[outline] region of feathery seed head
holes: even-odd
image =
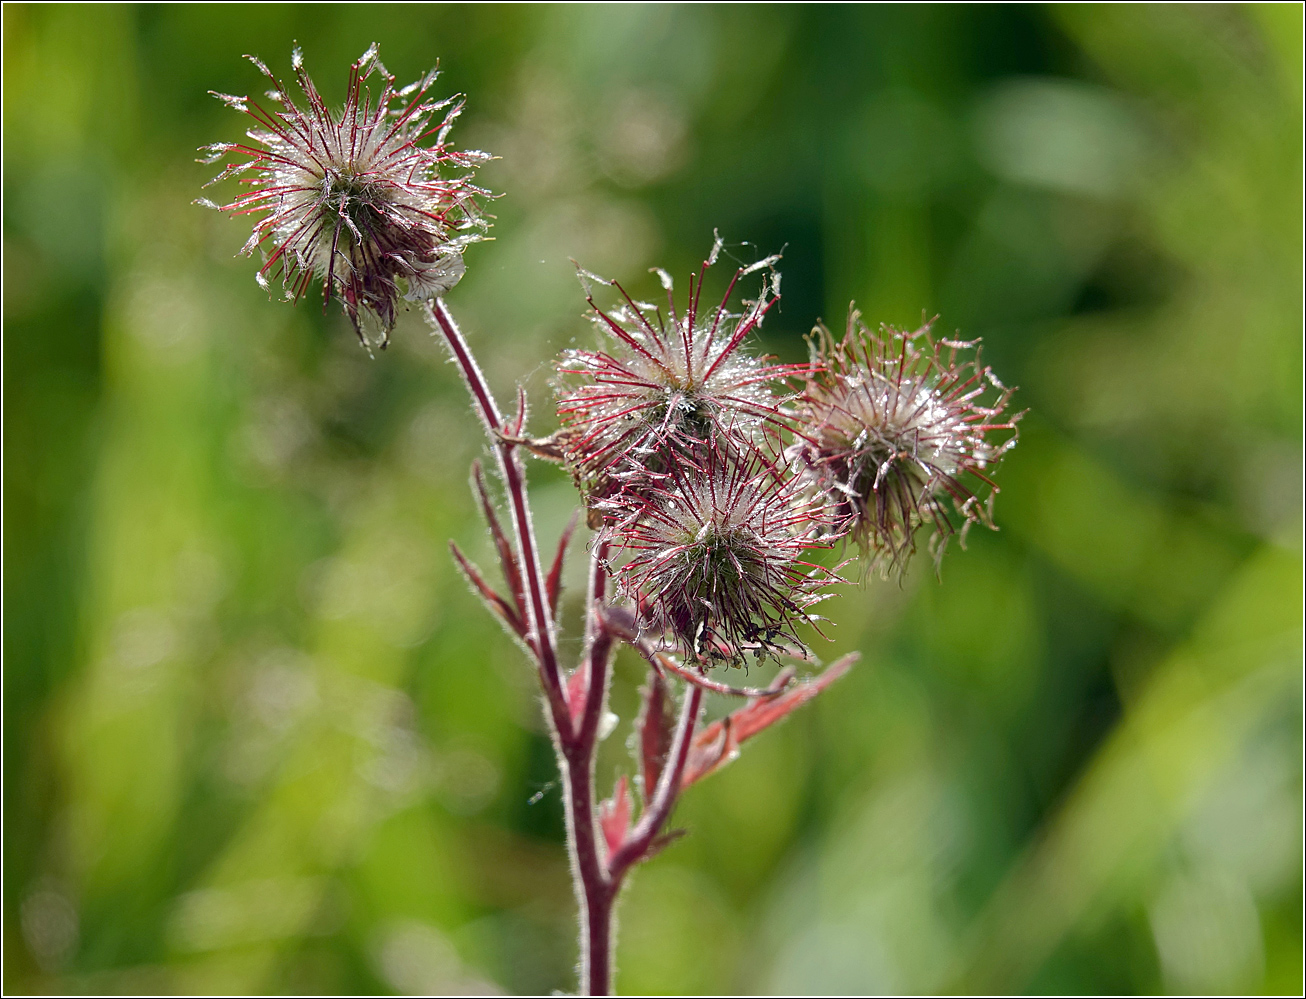
[[[803,645],[796,626],[814,620],[808,609],[826,596],[820,589],[839,580],[833,571],[804,559],[808,550],[831,547],[831,525],[821,499],[796,494],[799,483],[779,462],[752,448],[738,455],[709,449],[698,465],[674,465],[664,479],[643,493],[636,507],[628,494],[596,504],[626,517],[605,527],[604,537],[624,562],[615,574],[621,591],[636,604],[639,619],[648,630],[662,633],[701,662],[722,661],[739,664],[749,652],[759,656]]]
[[[596,326],[610,343],[607,350],[568,350],[559,361],[557,389],[563,448],[589,498],[597,500],[665,473],[677,460],[701,458],[711,447],[727,451],[758,440],[769,428],[778,429],[783,421],[773,384],[795,370],[746,353],[741,347],[779,297],[778,255],[738,269],[719,305],[704,311],[699,307],[703,280],[723,248],[719,236],[698,275],[691,274],[689,296],[682,310],[676,310],[671,275],[656,268],[667,296],[666,316],[660,307],[634,301],[617,282],[602,282],[616,287],[626,301],[618,308],[607,313],[595,305],[588,281],[601,279],[581,271]],[[740,315],[726,311],[738,279],[759,270],[767,273],[756,300],[745,301]]]
[[[797,404],[802,435],[791,451],[810,492],[827,497],[833,505],[837,525],[860,543],[884,576],[903,572],[915,546],[915,532],[923,523],[934,528],[929,544],[938,564],[949,537],[959,529],[962,543],[972,522],[992,528],[991,503],[998,489],[989,476],[1000,457],[1015,445],[1018,414],[1002,417],[1013,390],[1004,387],[980,360],[977,341],[933,340],[929,323],[911,334],[886,327],[874,334],[861,321],[858,311],[850,309],[845,337],[837,342],[823,325],[816,329],[806,387]],[[959,360],[959,352],[976,349],[968,360]],[[1011,432],[1003,440],[994,440],[990,435]],[[991,388],[997,396],[983,399]]]
[[[308,106],[300,108],[270,70],[258,58],[248,57],[273,85],[267,96],[280,110],[268,110],[246,97],[214,95],[258,122],[247,134],[258,146],[223,142],[203,148],[211,164],[230,154],[238,157],[209,184],[240,175],[248,189],[225,206],[202,199],[199,203],[238,215],[259,214],[243,253],[263,250],[264,263],[257,275],[262,287],[279,278],[288,298],[298,300],[315,276],[323,282],[324,303],[336,294],[365,346],[370,342],[365,325],[376,326],[375,341],[384,349],[401,299],[422,300],[442,295],[457,283],[464,271],[462,252],[469,243],[483,238],[488,225],[476,201],[489,193],[471,183],[471,172],[490,157],[483,152],[454,150],[446,139],[462,108],[462,99],[426,100],[437,71],[399,90],[372,45],[351,68],[344,110],[331,112],[304,69],[301,51],[295,48],[291,65]],[[380,93],[374,95],[368,83],[374,74],[380,78]],[[418,144],[434,134],[431,145]]]

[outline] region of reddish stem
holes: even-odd
[[[621,847],[604,864],[601,859],[593,793],[593,764],[598,742],[596,727],[585,747],[568,754],[566,764],[568,827],[580,913],[581,943],[580,978],[582,994],[599,996],[613,994],[613,929],[616,899],[628,870],[651,853],[678,797],[703,694],[699,687],[687,686],[684,705],[669,757],[669,765],[663,770],[653,801]],[[588,795],[576,794],[578,788],[588,788]],[[596,699],[601,712],[606,697]],[[601,621],[599,615],[591,613],[591,621]]]
[[[600,544],[591,556],[588,590],[585,651],[579,668],[586,673],[578,694],[584,697],[584,709],[575,728],[575,739],[565,746],[560,764],[563,772],[568,839],[580,920],[580,984],[585,995],[609,995],[612,979],[611,929],[615,892],[604,867],[597,824],[594,766],[602,720],[606,705],[613,640],[596,610],[606,598],[607,578],[604,564],[606,545]]]
[[[442,300],[437,298],[427,304],[428,321],[442,332],[476,402],[476,408],[494,448],[510,508],[527,597],[529,624],[537,653],[541,679],[557,734],[565,743],[573,737],[557,656],[552,617],[548,609],[547,589],[541,567],[525,482],[525,472],[516,454],[516,444],[500,436],[504,423],[486,380],[452,316]]]
[[[516,453],[517,443],[510,435],[481,370],[442,299],[427,303],[427,320],[442,333],[462,373],[497,458],[511,512],[519,566],[529,614],[530,645],[536,659],[551,718],[555,749],[563,779],[568,846],[580,916],[580,984],[583,994],[609,995],[613,984],[613,920],[615,900],[625,873],[652,851],[678,797],[703,694],[699,686],[687,685],[684,706],[668,759],[648,807],[623,844],[606,860],[597,821],[594,764],[606,707],[612,653],[617,640],[629,640],[621,630],[608,627],[604,605],[607,597],[606,546],[601,543],[591,555],[585,649],[579,669],[584,671],[583,682],[571,688],[571,696],[584,700],[575,718],[558,661],[548,585],[544,577],[536,543],[523,468]]]
[[[563,762],[564,789],[569,850],[572,862],[573,884],[579,909],[580,951],[579,970],[581,993],[585,995],[610,995],[612,990],[612,920],[616,886],[607,878],[600,850],[600,835],[597,828],[593,772],[596,738],[589,747],[569,749]]]
[[[677,801],[690,748],[703,697],[703,691],[699,686],[687,685],[684,704],[666,766],[663,770],[652,801],[625,841],[609,860],[608,871],[613,883],[619,885],[626,872],[648,854]]]

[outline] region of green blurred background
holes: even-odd
[[[454,139],[501,157],[483,171],[499,221],[450,300],[502,397],[522,378],[547,432],[549,358],[588,331],[570,257],[651,295],[650,265],[687,273],[719,228],[741,258],[785,248],[783,310],[767,320],[765,349],[793,360],[818,316],[839,325],[853,297],[870,320],[915,325],[924,311],[974,337],[1030,415],[1000,475],[999,528],[947,553],[940,582],[919,559],[902,586],[873,580],[832,601],[833,654],[860,647],[864,662],[814,706],[748,746],[740,762],[689,793],[676,819],[692,833],[638,872],[622,907],[618,985],[625,992],[1299,992],[1302,988],[1301,551],[1301,6],[617,6],[4,6],[4,985],[7,992],[538,992],[574,988],[572,914],[553,765],[528,669],[450,568],[449,536],[487,563],[490,545],[472,510],[466,466],[483,449],[455,372],[413,312],[404,316],[390,351],[370,361],[337,311],[269,303],[238,250],[248,230],[191,204],[212,169],[194,164],[196,145],[239,137],[245,123],[205,92],[262,92],[246,51],[286,75],[295,38],[325,95],[341,100],[347,64],[375,40],[402,84],[441,60],[440,91],[470,95]],[[575,501],[562,475],[532,470],[542,536],[554,538]],[[622,659],[612,701],[628,727],[640,668]],[[624,767],[623,728],[604,745],[605,780]]]

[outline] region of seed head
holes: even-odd
[[[771,257],[737,270],[719,305],[703,314],[699,302],[707,270],[716,262],[722,246],[719,236],[696,281],[691,273],[689,296],[682,310],[676,308],[670,274],[656,268],[667,296],[666,316],[658,306],[636,302],[614,281],[626,302],[609,313],[596,306],[587,280],[595,277],[582,272],[594,323],[610,344],[607,350],[569,350],[559,360],[557,389],[563,451],[590,499],[599,499],[665,474],[678,460],[701,461],[710,449],[730,452],[758,441],[768,428],[778,429],[783,423],[774,384],[795,369],[774,365],[741,349],[779,297],[779,274],[772,269],[779,257]],[[763,269],[767,274],[756,300],[745,301],[740,315],[727,311],[730,297],[740,277]]]
[[[683,652],[700,660],[740,663],[748,652],[761,655],[803,646],[796,626],[816,621],[808,609],[826,596],[820,589],[839,580],[833,571],[804,559],[808,550],[831,547],[830,523],[819,498],[797,495],[798,482],[780,462],[758,451],[729,455],[712,448],[699,465],[679,464],[641,496],[636,508],[629,493],[598,504],[600,508],[626,514],[624,520],[610,520],[602,535],[624,563],[615,571],[620,590],[635,603],[642,626],[669,637]]]
[[[972,522],[992,527],[992,498],[999,491],[989,476],[999,458],[1015,445],[1018,414],[1002,418],[1011,394],[980,361],[977,341],[932,340],[929,323],[911,334],[883,326],[877,334],[870,331],[851,308],[844,338],[838,343],[822,325],[814,332],[813,355],[805,389],[797,403],[801,436],[791,451],[810,492],[826,497],[832,505],[837,530],[848,532],[870,555],[883,576],[902,571],[915,548],[915,533],[922,524],[933,526],[929,544],[937,563],[950,536],[959,531],[962,544]],[[976,350],[969,359],[959,360],[960,351]],[[1000,443],[989,436],[1011,431]],[[997,396],[984,403],[983,397],[992,388]]]
[[[426,101],[437,70],[397,91],[373,44],[351,68],[344,109],[330,111],[304,69],[301,50],[295,48],[291,63],[308,107],[300,108],[270,70],[258,58],[248,57],[273,85],[266,97],[281,109],[268,110],[246,97],[214,94],[258,123],[246,133],[258,146],[222,142],[203,148],[210,164],[229,154],[238,158],[209,184],[243,174],[248,190],[224,206],[203,199],[199,203],[238,215],[259,215],[242,253],[261,248],[264,262],[257,276],[262,287],[279,278],[287,297],[298,300],[315,276],[323,282],[324,305],[336,294],[364,345],[370,341],[364,323],[377,326],[376,342],[385,347],[400,299],[424,300],[446,293],[464,274],[462,252],[468,244],[482,238],[488,225],[475,199],[489,194],[471,183],[471,171],[490,157],[482,152],[453,150],[446,138],[463,105],[461,98]],[[367,81],[379,76],[381,93],[374,95]],[[440,125],[432,124],[438,112],[444,112]],[[431,145],[418,144],[433,134]]]

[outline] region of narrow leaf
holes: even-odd
[[[676,841],[688,834],[688,829],[680,828],[659,835],[653,839],[647,851],[642,858],[642,862],[646,862]]]
[[[506,443],[526,448],[531,454],[540,459],[561,463],[565,461],[566,455],[563,449],[561,433],[557,433],[546,438],[534,438],[526,436],[512,436],[505,431],[495,432],[498,439]]]
[[[643,702],[641,712],[637,720],[642,781],[642,793],[646,805],[651,798],[659,780],[669,752],[674,733],[674,720],[668,708],[667,686],[663,678],[655,672],[650,672],[647,685],[643,690]]]
[[[568,546],[578,523],[579,511],[575,511],[562,532],[554,559],[546,580],[546,591],[551,615],[556,621],[561,590],[561,580],[565,557]]]
[[[454,542],[450,540],[449,545],[454,558],[471,587],[483,600],[489,609],[498,616],[512,634],[519,638],[526,639],[526,631],[519,615],[503,598],[488,585],[478,567],[466,558]]]
[[[663,652],[655,652],[656,661],[662,668],[707,691],[730,696],[754,698],[774,696],[788,687],[794,676],[794,668],[786,667],[778,673],[772,683],[765,688],[747,687],[735,687],[709,679],[697,673],[694,669],[677,663],[673,657]]]
[[[600,824],[604,834],[610,857],[622,846],[629,830],[632,811],[632,805],[626,776],[622,775],[619,779],[612,798],[601,803],[599,807]]]
[[[518,618],[523,621],[528,620],[523,585],[517,558],[511,543],[502,528],[487,491],[482,468],[478,460],[472,463],[473,486],[498,553],[502,571],[514,601]]]
[[[515,416],[507,431],[512,436],[520,436],[527,417],[527,398],[524,388],[519,384],[517,388],[517,407]]]
[[[789,713],[812,699],[833,682],[843,676],[859,657],[859,653],[850,653],[833,663],[814,679],[794,685],[782,693],[754,700],[744,707],[705,728],[694,737],[681,786],[686,787],[708,775],[736,758],[741,744],[786,717]]]
[[[583,662],[567,679],[566,688],[566,696],[570,715],[573,725],[578,725],[585,708],[588,692],[589,666],[587,662]]]

